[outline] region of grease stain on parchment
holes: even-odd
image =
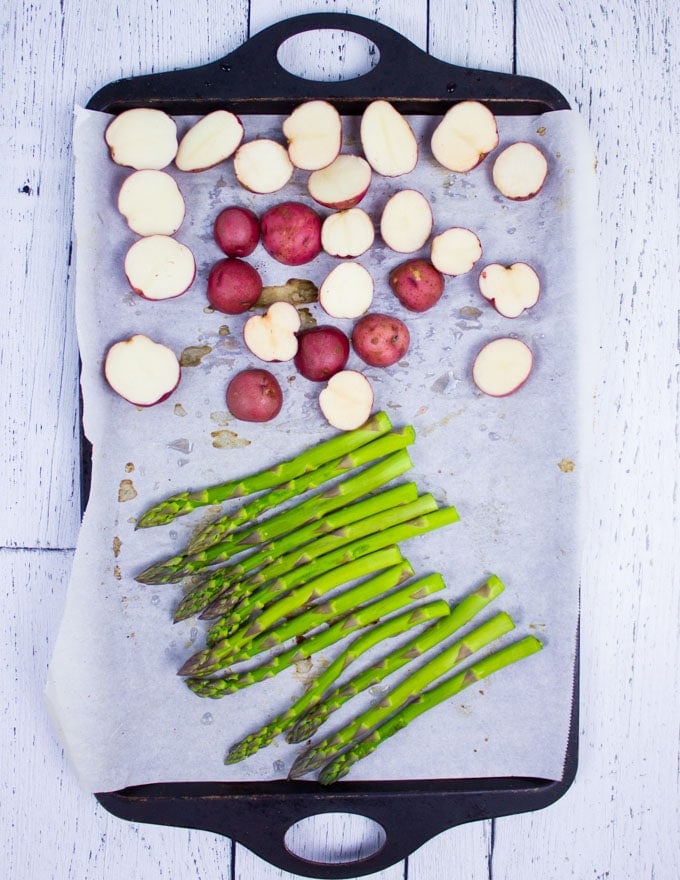
[[[118,494],[118,501],[122,503],[133,500],[137,495],[137,491],[131,479],[124,479],[120,482]]]
[[[200,365],[203,358],[212,352],[212,347],[208,345],[190,345],[183,350],[180,356],[180,365],[183,367],[191,367]]]
[[[569,473],[573,472],[575,468],[575,464],[573,460],[566,458],[561,459],[557,465],[560,470],[564,473]]]
[[[121,540],[118,536],[114,536],[112,544],[113,549],[114,559],[119,557],[122,544]]]
[[[126,473],[130,473],[134,472],[135,468],[135,467],[134,463],[130,462],[126,463],[125,468],[124,468]]]
[[[220,449],[225,449],[242,448],[250,445],[251,441],[245,438],[240,437],[237,433],[226,429],[211,432],[212,442],[213,447]]]
[[[231,420],[231,416],[229,412],[225,411],[215,411],[210,414],[210,419],[220,426],[224,426],[228,425]]]
[[[187,412],[181,403],[176,403],[174,407],[174,415],[179,417],[183,417],[187,416]]]

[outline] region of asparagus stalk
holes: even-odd
[[[319,694],[317,699],[289,731],[286,738],[288,742],[299,742],[309,739],[330,715],[354,696],[377,684],[415,658],[420,657],[450,636],[466,624],[503,591],[504,586],[498,577],[493,575],[481,586],[466,597],[453,608],[450,615],[431,626],[421,633],[345,683],[326,694]]]
[[[335,512],[338,507],[347,512],[347,518],[343,520],[343,524],[366,515],[363,508],[348,503],[380,487],[409,470],[413,465],[407,450],[401,449],[365,471],[356,478],[350,478],[333,488],[328,498],[314,498],[298,506],[285,511],[247,531],[243,537],[228,536],[226,540],[188,557],[176,557],[168,562],[155,564],[137,576],[137,580],[151,585],[176,581],[201,571],[214,564],[228,561],[232,556],[244,551],[253,550],[253,545],[259,543],[262,547],[237,565],[244,565],[243,571],[249,570],[276,553],[293,548],[329,530],[323,517],[326,513]],[[319,516],[314,515],[315,506],[319,511]],[[280,544],[272,544],[278,537]],[[413,492],[418,495],[414,485]]]
[[[412,577],[415,571],[407,560],[341,593],[324,603],[309,609],[269,631],[253,638],[238,630],[233,636],[214,643],[188,660],[180,670],[180,674],[198,676],[209,675],[227,666],[253,657],[272,648],[279,647],[292,638],[304,635],[324,623],[333,622],[352,610],[376,598]]]
[[[333,684],[346,668],[372,647],[387,639],[403,633],[423,622],[444,617],[449,613],[448,605],[443,600],[436,600],[420,607],[420,619],[414,618],[413,612],[408,611],[380,623],[355,638],[345,649],[310,685],[294,704],[276,716],[258,731],[250,734],[232,746],[225,760],[228,765],[242,760],[268,745],[275,737],[287,729]]]
[[[377,703],[356,717],[343,728],[321,741],[298,756],[292,766],[289,774],[290,778],[296,778],[312,771],[323,765],[337,753],[353,743],[355,738],[379,724],[457,664],[513,628],[514,624],[508,613],[500,612],[495,617],[479,626],[412,673],[389,692]]]
[[[374,624],[386,616],[400,610],[413,603],[443,589],[445,585],[440,575],[432,574],[407,584],[384,597],[357,609],[332,625],[305,641],[269,658],[266,662],[257,667],[221,678],[190,678],[185,681],[192,691],[202,696],[218,698],[272,677],[293,664],[324,650],[349,635]],[[415,623],[424,620],[423,605],[408,610]]]
[[[243,525],[254,521],[262,513],[275,507],[288,500],[299,496],[336,478],[411,445],[415,439],[415,431],[412,426],[406,426],[381,437],[312,471],[301,475],[243,505],[239,510],[221,517],[194,535],[188,546],[186,555],[191,555],[220,542]]]
[[[351,766],[375,750],[379,744],[403,728],[420,715],[447,699],[457,694],[467,687],[487,677],[505,667],[541,650],[543,644],[533,636],[528,636],[483,658],[464,670],[421,693],[413,700],[377,727],[370,733],[324,767],[319,776],[319,781],[325,785],[331,784],[347,774]]]
[[[316,545],[306,543],[318,535],[326,535],[333,540],[332,544],[336,546],[343,529],[359,525],[369,519],[386,523],[395,519],[408,518],[418,502],[417,486],[411,482],[380,493],[354,505],[343,508],[329,515],[323,523],[315,523],[301,530],[299,534],[306,532],[301,550]],[[266,604],[253,598],[249,583],[243,587],[246,594],[239,603],[221,623],[220,630],[226,634],[241,625],[254,613]],[[284,540],[279,543],[279,548],[285,554],[268,554],[265,560],[270,566],[285,558],[286,543],[293,543],[292,536],[289,542],[285,540],[288,536],[284,536]],[[323,548],[319,539],[316,543],[317,555],[323,555]],[[403,514],[398,512],[399,508],[408,508],[409,513]],[[238,595],[239,587],[234,585],[232,595]],[[297,543],[293,552],[300,554]],[[421,502],[424,510],[426,502]],[[433,498],[431,504],[435,504]]]
[[[392,426],[386,413],[378,412],[359,428],[349,432],[345,432],[304,451],[293,458],[244,478],[240,478],[194,492],[185,492],[174,495],[155,505],[143,513],[137,523],[137,529],[166,524],[203,506],[217,504],[275,487],[352,451],[389,432]]]
[[[459,517],[454,507],[446,507],[416,516],[409,521],[400,523],[361,537],[357,537],[358,529],[352,531],[350,543],[342,543],[334,549],[314,558],[307,564],[296,563],[283,574],[270,575],[270,582],[259,587],[258,594],[264,604],[292,588],[338,565],[388,546],[429,532],[458,521]],[[246,596],[252,596],[260,581],[259,577],[255,580],[249,580],[239,585],[239,589],[230,593],[231,585],[220,577],[220,584],[225,593],[214,600],[202,615],[216,617],[227,613]],[[220,588],[215,586],[215,594],[219,593]],[[266,592],[266,596],[262,598],[261,590]],[[379,522],[375,527],[380,528]]]

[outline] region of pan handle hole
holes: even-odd
[[[353,79],[366,74],[376,66],[381,56],[376,45],[365,37],[354,32],[336,29],[320,29],[293,35],[281,43],[277,52],[277,60],[286,71],[296,76],[309,80],[323,82],[337,82]]]
[[[381,824],[367,817],[351,813],[329,812],[305,817],[289,827],[284,837],[284,846],[289,853],[306,862],[324,864],[345,864],[367,859],[381,851],[386,842],[386,833]]]

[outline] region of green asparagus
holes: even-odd
[[[280,646],[291,638],[302,635],[324,623],[333,622],[351,610],[379,596],[413,576],[413,569],[408,560],[399,563],[347,590],[322,604],[311,608],[268,631],[252,638],[239,630],[231,636],[220,641],[210,643],[209,647],[195,654],[182,667],[179,674],[197,676],[209,675],[232,664],[248,659],[272,648]]]
[[[297,545],[295,541],[302,542],[317,534],[312,527],[316,525],[319,533],[329,530],[325,528],[325,516],[339,508],[351,510],[349,503],[369,494],[412,468],[411,458],[405,448],[397,451],[355,476],[349,477],[325,491],[299,504],[241,531],[230,534],[222,541],[190,555],[182,554],[151,566],[136,577],[137,581],[148,584],[175,582],[218,563],[224,563],[240,553],[253,550],[257,543],[267,548],[272,540],[287,535],[287,545]]]
[[[155,505],[143,513],[137,523],[137,529],[166,524],[201,507],[220,503],[275,487],[364,445],[389,432],[392,426],[387,413],[379,412],[371,417],[364,425],[353,431],[345,432],[304,451],[293,458],[247,477],[233,480],[194,492],[185,492],[174,495]]]
[[[426,621],[444,617],[449,613],[448,605],[440,599],[420,606],[420,615],[416,617],[408,611],[380,623],[355,638],[335,660],[319,674],[295,703],[275,717],[259,730],[247,736],[232,746],[224,763],[235,763],[242,760],[268,745],[276,736],[288,729],[313,702],[319,699],[328,688],[333,684],[346,668],[372,647],[387,639],[392,638]]]
[[[542,643],[533,636],[528,636],[474,663],[465,670],[420,693],[409,703],[383,722],[365,737],[352,745],[349,749],[335,758],[323,768],[319,776],[319,781],[325,785],[329,785],[347,774],[352,765],[374,751],[380,743],[399,731],[424,712],[460,692],[465,688],[489,676],[495,672],[542,649]],[[367,719],[366,724],[372,724],[371,719]]]
[[[454,607],[450,615],[429,627],[410,641],[398,648],[329,693],[318,695],[318,699],[309,705],[309,709],[287,733],[287,742],[299,742],[309,739],[330,715],[354,696],[374,686],[415,658],[420,657],[453,634],[468,622],[503,591],[504,587],[499,578],[494,575]]]
[[[237,511],[228,513],[195,534],[189,543],[186,555],[191,555],[222,541],[241,526],[254,522],[260,514],[277,506],[290,499],[297,497],[338,477],[357,470],[361,467],[411,445],[415,439],[415,431],[411,425],[395,430],[315,470],[301,475],[245,504]]]
[[[290,778],[296,778],[317,769],[345,748],[384,720],[457,664],[513,628],[515,624],[507,613],[501,612],[489,621],[484,623],[444,650],[431,660],[417,669],[385,695],[380,701],[355,718],[340,730],[322,740],[298,756],[290,771]]]
[[[261,665],[243,672],[237,672],[222,678],[187,678],[186,682],[190,689],[201,696],[218,698],[274,676],[286,668],[327,648],[349,635],[374,624],[382,618],[443,589],[445,585],[440,575],[432,574],[407,584],[386,596],[356,610],[332,625],[299,644],[271,657]],[[415,623],[424,620],[422,604],[408,611]]]

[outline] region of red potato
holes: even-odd
[[[294,171],[294,167],[290,160],[287,150],[280,144],[270,139],[260,138],[240,145],[234,155],[234,171],[237,179],[244,188],[254,193],[265,194],[276,192],[288,183]]]
[[[163,111],[152,108],[134,108],[123,112],[116,116],[106,129],[105,138],[112,160],[118,164],[140,170],[159,170],[170,164],[175,157],[178,147],[176,125],[173,119]]]
[[[216,217],[213,229],[215,241],[223,252],[228,256],[241,258],[250,255],[255,249],[260,239],[260,224],[256,214],[252,210],[239,206],[229,206],[221,211]]]
[[[239,117],[227,110],[216,110],[204,116],[187,131],[181,139],[175,160],[176,167],[182,171],[195,172],[209,169],[228,159],[238,147],[244,137],[244,129]]]
[[[262,369],[247,369],[235,375],[229,383],[226,394],[226,402],[229,410],[234,417],[242,421],[261,422],[269,421],[276,417],[281,410],[283,402],[283,396],[281,387],[277,379],[269,371]]]
[[[352,430],[364,424],[371,414],[374,400],[373,390],[369,382],[362,373],[352,370],[343,370],[331,377],[319,396],[319,406],[328,423],[339,430]]]
[[[323,222],[321,233],[321,241],[323,250],[331,256],[342,258],[356,257],[366,252],[373,244],[375,236],[375,231],[371,217],[361,208],[356,207],[337,212],[327,216]]]
[[[285,302],[274,302],[264,315],[253,315],[246,322],[243,329],[244,341],[249,350],[260,359],[268,362],[275,361],[289,361],[293,359],[298,349],[297,333],[300,328],[301,320],[298,311],[292,304]]]
[[[340,151],[342,139],[342,124],[340,114],[329,102],[322,100],[311,100],[297,106],[282,124],[282,131],[288,142],[288,154],[293,165],[301,169],[312,171],[326,167],[336,158]]]
[[[493,182],[499,191],[508,198],[517,201],[525,201],[534,197],[542,188],[548,173],[548,163],[543,153],[533,144],[526,142],[517,142],[507,147],[499,154],[494,163],[492,171]]]
[[[124,270],[133,291],[145,299],[157,301],[174,298],[186,292],[193,283],[196,269],[194,256],[189,248],[172,237],[160,235],[153,235],[138,239],[128,250],[124,262]]]
[[[368,365],[378,367],[385,367],[390,366],[399,361],[407,352],[410,344],[410,334],[406,325],[400,319],[380,313],[372,313],[361,318],[356,324],[352,333],[352,344],[358,356]]]
[[[531,350],[522,340],[512,337],[501,337],[488,342],[478,353],[473,364],[473,379],[478,388],[487,395],[498,397],[507,396],[520,388],[528,378],[533,368],[533,355]]]
[[[458,103],[448,110],[434,131],[431,141],[432,154],[438,162],[447,169],[455,172],[464,173],[473,169],[498,145],[499,139],[497,126],[495,118],[489,109],[479,102],[470,100]]]
[[[215,309],[224,313],[234,315],[243,313],[253,306],[261,294],[263,287],[261,277],[256,269],[245,261],[235,258],[226,258],[216,262],[209,273],[207,289],[207,296],[210,303]]]
[[[126,220],[130,229],[142,236],[157,235],[173,235],[182,224],[185,214],[185,201],[175,180],[166,172],[159,170],[140,170],[132,173],[124,181],[119,191],[117,205],[119,211]]]
[[[480,274],[478,283],[481,294],[494,305],[495,309],[504,317],[513,318],[518,317],[523,311],[532,307],[537,303],[540,295],[540,281],[539,277],[533,268],[524,262],[518,262],[508,266],[497,264],[490,264],[483,268]]]
[[[336,210],[344,210],[355,206],[362,200],[369,188],[372,176],[371,165],[362,157],[350,154],[341,154],[329,165],[310,174],[308,181],[308,190],[312,198],[318,203],[326,207]]]
[[[142,334],[138,334],[113,344],[106,354],[104,365],[105,378],[112,389],[127,401],[141,407],[152,406],[168,398],[177,387],[181,377],[181,368],[178,358],[170,348]]]
[[[440,299],[444,290],[444,276],[427,260],[416,258],[408,261],[395,268],[389,275],[389,284],[394,294],[404,307],[415,312],[423,312],[433,307]]]
[[[294,359],[295,367],[301,375],[312,381],[326,381],[332,376],[344,369],[349,358],[350,346],[347,336],[335,326],[329,325],[318,325],[298,333],[298,350]]]
[[[416,165],[418,157],[418,146],[416,138],[407,120],[387,100],[374,100],[364,110],[360,125],[360,137],[365,157],[375,171],[385,176],[394,177],[411,172]]]
[[[393,194],[386,203],[382,213],[380,224],[381,235],[386,245],[396,252],[405,253],[412,253],[423,247],[430,235],[433,225],[433,217],[430,204],[423,194],[416,190],[404,189]]]
[[[431,242],[430,257],[432,264],[445,275],[458,276],[469,272],[482,255],[482,246],[476,234],[467,228],[459,227],[452,227],[435,236]]]
[[[319,288],[318,293],[319,304],[330,316],[338,318],[357,318],[369,309],[374,295],[374,284],[372,276],[366,268],[360,264],[352,261],[344,261],[335,267],[326,277]]]
[[[309,262],[317,256],[321,250],[321,219],[313,209],[301,202],[287,201],[271,207],[262,216],[260,222],[263,248],[275,259],[285,265],[296,266]]]

